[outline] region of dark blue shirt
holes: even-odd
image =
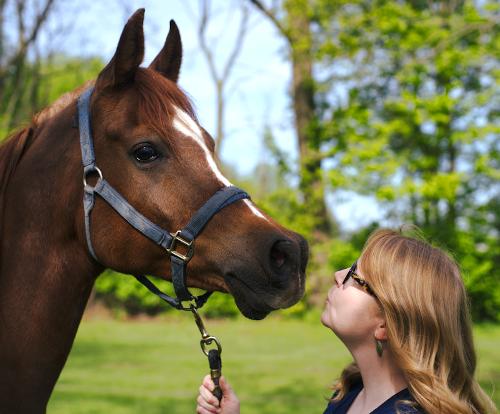
[[[399,401],[404,400],[415,401],[407,389],[404,389],[393,396],[384,402],[369,414],[396,414],[398,407],[401,414],[415,414],[422,413],[421,411],[405,404],[397,404]],[[357,384],[353,385],[349,392],[339,401],[329,403],[323,414],[345,414],[363,387],[362,382]]]

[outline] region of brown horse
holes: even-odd
[[[37,115],[30,126],[15,135],[0,147],[1,234],[0,279],[0,413],[44,413],[51,393],[68,355],[95,279],[107,267],[129,274],[147,274],[171,280],[169,260],[164,250],[135,230],[98,196],[92,216],[92,243],[100,262],[93,259],[86,243],[84,224],[82,170],[78,128],[76,122],[77,100],[82,88],[63,97]],[[143,22],[144,10],[140,9],[132,16],[124,28],[114,56],[97,78],[90,108],[96,158],[105,177],[131,205],[152,221],[171,231],[181,228],[215,191],[230,185],[214,161],[214,141],[199,125],[188,100],[176,84],[180,67],[182,51],[179,33],[173,21],[164,47],[148,68],[139,67],[144,55]],[[308,255],[307,244],[302,237],[280,226],[248,200],[239,200],[219,212],[208,224],[196,241],[196,252],[187,269],[187,282],[189,286],[232,293],[242,313],[249,318],[261,319],[273,310],[290,306],[300,299],[304,290],[305,269]]]

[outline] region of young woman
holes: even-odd
[[[495,407],[474,378],[476,362],[467,297],[459,270],[455,262],[443,252],[423,241],[408,237],[392,230],[377,230],[368,240],[358,261],[350,268],[336,272],[333,285],[329,291],[321,321],[339,337],[352,354],[355,362],[345,368],[330,400],[324,414],[387,414],[391,413],[468,414],[497,413]],[[196,413],[240,414],[239,401],[226,380],[221,379],[221,387],[224,395],[220,405],[211,393],[213,384],[208,375],[201,386]]]

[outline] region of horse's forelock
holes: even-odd
[[[135,87],[139,94],[138,111],[139,119],[153,129],[160,135],[166,137],[172,136],[174,129],[172,122],[176,115],[177,108],[181,109],[189,115],[193,120],[197,122],[196,116],[191,103],[187,97],[176,84],[166,79],[161,75],[149,69],[140,68],[136,74],[135,83]]]

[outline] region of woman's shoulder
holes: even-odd
[[[363,386],[362,382],[354,384],[344,396],[341,400],[334,400],[338,393],[338,390],[333,394],[327,407],[323,414],[339,414],[346,413],[352,403],[361,390]]]
[[[405,388],[388,399],[373,411],[371,414],[423,414],[423,411],[419,410],[417,405],[414,399],[407,388]]]
[[[404,389],[391,397],[370,413],[371,414],[423,414],[416,404],[408,389]],[[346,414],[352,403],[363,387],[362,383],[353,386],[342,399],[333,402],[334,394],[331,400],[323,414]]]

